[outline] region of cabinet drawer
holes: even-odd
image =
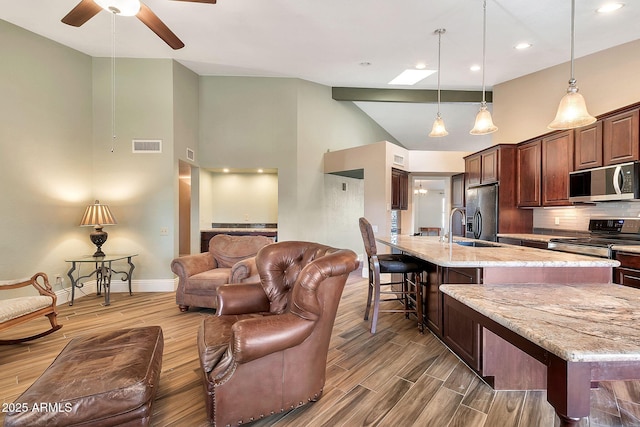
[[[619,284],[636,288],[640,289],[640,270],[631,269],[627,268],[616,268],[614,275],[614,282]]]
[[[621,268],[625,268],[640,269],[640,254],[634,254],[622,252],[617,252],[615,256],[616,260],[620,261],[621,265]]]

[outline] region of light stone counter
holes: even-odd
[[[507,238],[532,241],[543,242],[548,243],[552,239],[568,239],[575,238],[575,236],[563,236],[540,234],[520,234],[516,233],[514,234],[504,233],[500,233],[496,235],[498,238],[502,237]]]
[[[472,240],[457,237],[453,243],[443,242],[436,236],[417,236],[393,235],[384,237],[376,237],[377,242],[387,245],[424,260],[445,267],[585,267],[616,267],[620,265],[619,261],[548,250],[490,242],[481,242],[492,246],[490,247],[471,247],[459,245],[455,241],[467,241]]]
[[[640,245],[613,245],[611,250],[618,251],[619,251],[631,253],[636,253],[640,254]]]
[[[279,230],[276,228],[210,228],[208,229],[202,229],[201,232],[216,232],[221,233],[242,232],[262,233],[267,232],[276,232]]]
[[[592,285],[588,284],[572,285],[551,284],[519,285],[445,285],[440,286],[441,291],[546,350],[569,362],[640,361],[640,335],[637,330],[640,323],[640,290],[615,284]]]

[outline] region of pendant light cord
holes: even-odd
[[[570,73],[571,75],[570,84],[573,80],[575,83],[574,74],[574,49],[575,27],[575,0],[572,0],[571,3],[571,54],[570,69],[571,67]]]
[[[437,81],[438,91],[437,95],[438,97],[438,117],[440,117],[440,113],[441,93],[440,89],[441,59],[441,37],[442,33],[446,30],[442,29],[435,30],[438,34],[439,39],[438,40],[438,77]]]
[[[115,31],[116,33],[115,24],[116,15],[115,11],[112,15],[111,30],[112,28],[111,37],[111,111],[111,131],[112,137],[111,152],[114,153],[114,146],[116,137],[115,130],[115,121],[116,123],[115,114],[115,97],[116,93],[115,82],[115,56],[116,52],[115,45]]]
[[[482,106],[486,105],[485,90],[485,76],[486,54],[486,0],[484,0],[483,5],[483,49],[482,80]]]

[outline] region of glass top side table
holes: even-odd
[[[105,296],[105,306],[110,305],[110,294],[111,280],[113,275],[120,275],[121,281],[128,281],[129,290],[129,294],[132,295],[131,281],[133,271],[135,267],[132,261],[133,256],[134,257],[139,255],[129,253],[125,254],[109,254],[102,257],[95,257],[91,255],[86,255],[64,259],[65,261],[71,263],[71,267],[67,274],[71,282],[72,296],[68,305],[73,306],[75,295],[75,288],[81,288],[85,285],[80,281],[96,275],[97,295],[101,295],[103,287]],[[83,263],[87,263],[92,264],[93,270],[86,275],[80,275],[80,268]],[[129,265],[121,271],[113,270],[112,264],[120,261],[125,262]],[[76,271],[76,267],[78,270],[76,278],[73,274]]]

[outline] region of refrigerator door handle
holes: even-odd
[[[478,209],[474,215],[473,234],[475,239],[479,239],[482,233],[482,215],[480,211]]]

